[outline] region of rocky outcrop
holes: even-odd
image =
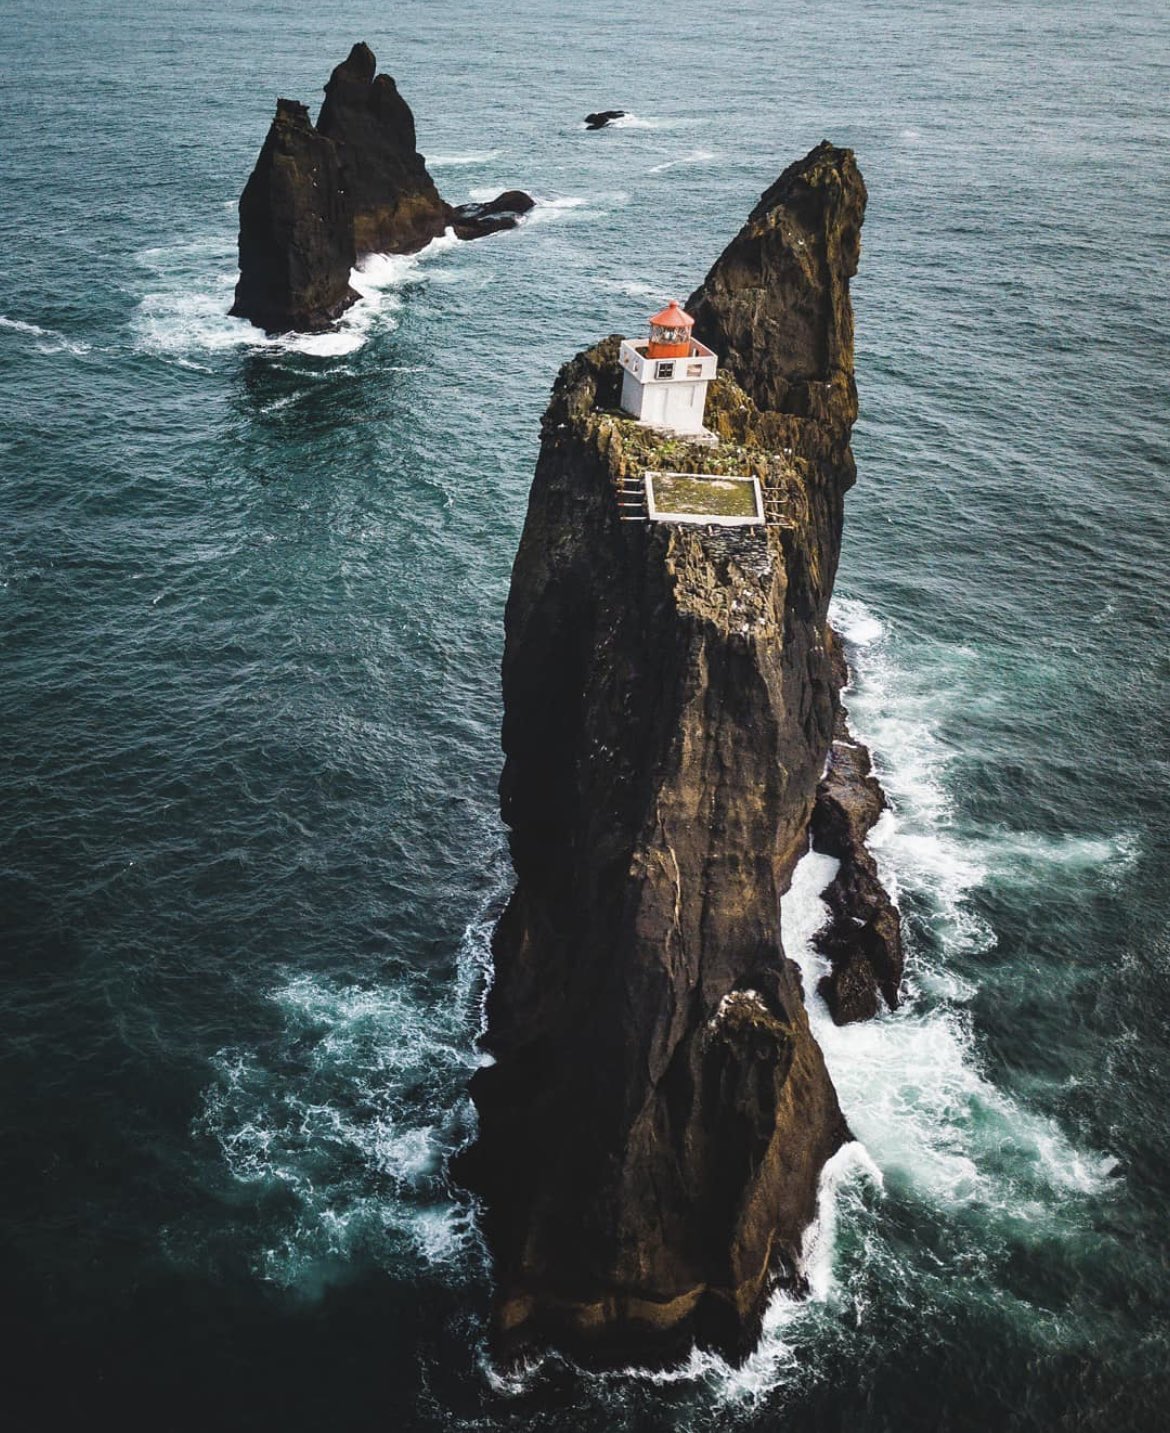
[[[327,328],[358,295],[349,287],[349,273],[356,260],[372,253],[415,253],[452,226],[458,238],[471,239],[514,227],[535,202],[520,190],[507,191],[489,203],[452,207],[442,199],[417,148],[413,114],[390,76],[377,73],[376,58],[367,44],[358,43],[331,75],[316,128],[302,103],[280,99],[275,120],[240,202],[240,275],[231,312],[273,332]]]
[[[690,304],[703,341],[734,343],[731,369],[712,385],[705,419],[716,444],[655,433],[620,414],[616,338],[587,351],[561,370],[550,404],[506,611],[502,809],[509,831],[517,885],[495,932],[483,1048],[493,1058],[472,1080],[480,1131],[452,1171],[481,1196],[482,1226],[494,1263],[493,1349],[504,1359],[551,1344],[590,1361],[659,1362],[679,1357],[694,1339],[738,1358],[753,1345],[768,1295],[778,1282],[801,1287],[800,1253],[824,1163],[849,1135],[804,1008],[799,973],[782,948],[778,902],[807,843],[809,819],[834,732],[838,678],[827,612],[840,546],[844,494],[855,479],[848,434],[856,411],[848,282],[856,267],[866,193],[850,152],[822,146],[773,185]],[[724,529],[625,521],[615,496],[656,469],[757,474],[768,498],[767,527]]]
[[[626,113],[624,110],[607,110],[599,112],[593,112],[585,116],[585,124],[588,129],[595,130],[606,127],[614,121],[624,117]]]
[[[448,211],[428,171],[423,156],[417,152],[415,126],[411,109],[399,93],[393,77],[377,73],[377,61],[368,44],[355,44],[346,60],[332,71],[318,121],[317,130],[337,143],[342,156],[344,181],[352,210],[356,253],[414,253],[445,231]]]
[[[470,203],[452,208],[449,212],[450,221],[456,235],[461,239],[470,239],[517,227],[521,218],[535,206],[535,201],[523,191],[511,190],[503,193],[494,200],[482,203]]]
[[[341,179],[341,159],[335,142],[315,130],[304,104],[281,98],[258,160],[240,199],[239,276],[232,312],[269,331],[314,331],[328,327],[358,296],[348,283],[355,260],[351,210]]]

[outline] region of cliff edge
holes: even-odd
[[[820,1170],[849,1134],[805,1010],[798,970],[782,950],[779,900],[802,853],[838,715],[839,658],[826,615],[839,556],[844,496],[856,477],[849,441],[856,410],[849,280],[857,266],[866,192],[851,152],[823,144],[776,181],[690,302],[698,337],[722,352],[725,367],[709,392],[705,422],[718,441],[691,441],[642,426],[619,412],[618,339],[609,339],[567,363],[555,383],[506,610],[502,803],[517,881],[493,938],[494,974],[482,1044],[491,1059],[471,1082],[480,1131],[452,1171],[481,1197],[481,1223],[494,1263],[493,1351],[505,1360],[550,1345],[592,1362],[671,1362],[696,1341],[739,1359],[755,1344],[766,1300],[778,1282],[800,1289],[802,1236],[814,1215]],[[757,475],[765,494],[766,526],[725,529],[630,520],[630,502],[647,470]]]

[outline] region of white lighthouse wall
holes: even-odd
[[[619,360],[621,367],[643,383],[656,382],[680,382],[698,379],[712,380],[715,376],[718,364],[717,356],[706,346],[692,339],[689,355],[667,359],[650,359],[644,351],[648,345],[644,343],[640,346],[624,339],[620,345]]]
[[[644,387],[631,370],[625,369],[623,375],[621,406],[624,411],[640,419],[642,418]]]
[[[665,386],[645,385],[642,390],[642,421],[657,426],[664,426],[667,404]]]
[[[663,426],[685,432],[689,431],[696,432],[702,430],[707,383],[703,382],[665,384],[656,386],[656,391],[662,393],[664,400],[661,422]]]
[[[623,371],[621,408],[648,425],[672,429],[681,432],[702,432],[707,386],[707,381],[687,382],[672,381],[640,383],[631,371]]]

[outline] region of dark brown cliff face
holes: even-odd
[[[853,365],[853,321],[847,281],[856,273],[860,254],[859,228],[852,218],[866,191],[851,153],[823,142],[801,161],[791,165],[763,195],[744,226],[688,303],[699,333],[762,408],[815,420],[811,423],[790,422],[783,446],[794,443],[815,461],[851,475],[852,457],[840,448],[858,414]],[[864,839],[885,807],[885,797],[871,773],[869,753],[852,735],[840,709],[827,767],[819,789],[812,827],[813,845],[841,861],[838,873],[825,895],[831,918],[816,942],[834,968],[818,987],[837,1024],[868,1018],[880,1010],[879,993],[890,1008],[896,1008],[903,964],[899,915],[880,881]],[[838,650],[834,687],[838,692],[849,676]],[[842,511],[838,506],[827,517],[839,533]],[[817,485],[832,503],[834,484]],[[833,578],[839,540],[832,547]]]
[[[348,282],[355,259],[351,211],[341,181],[341,162],[336,145],[313,127],[304,104],[281,98],[255,168],[240,198],[239,277],[232,312],[270,331],[313,331],[328,327],[358,296]]]
[[[424,157],[417,152],[413,114],[390,75],[376,73],[376,58],[366,43],[357,43],[346,60],[332,71],[318,121],[318,131],[338,144],[343,158],[344,180],[353,214],[354,241],[357,254],[415,252],[444,232],[448,211],[427,171]]]
[[[810,1032],[797,972],[782,949],[778,901],[807,842],[808,822],[833,733],[837,683],[827,611],[839,550],[844,493],[855,479],[848,435],[855,411],[848,278],[855,268],[866,194],[850,152],[822,146],[774,185],[691,303],[704,342],[735,341],[734,372],[713,384],[705,419],[721,440],[713,446],[656,433],[618,414],[617,340],[593,348],[563,368],[554,389],[506,611],[502,800],[518,883],[496,931],[484,1048],[495,1058],[472,1081],[480,1132],[453,1172],[482,1196],[482,1226],[495,1264],[494,1349],[505,1357],[552,1344],[594,1361],[672,1360],[695,1339],[740,1357],[754,1344],[766,1298],[778,1279],[800,1287],[800,1251],[824,1163],[848,1135],[819,1049]],[[757,474],[767,494],[770,520],[766,528],[722,529],[622,521],[615,493],[652,468]],[[796,287],[770,284],[799,226],[824,257],[806,271],[790,335],[784,318]],[[792,400],[800,411],[760,409],[749,394],[786,400],[819,384],[827,393]],[[807,191],[825,190],[832,202],[809,204]]]

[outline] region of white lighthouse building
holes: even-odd
[[[635,343],[624,339],[619,352],[623,374],[621,409],[648,425],[681,433],[705,433],[703,418],[708,385],[715,376],[718,361],[714,352],[692,338],[693,319],[674,301],[650,319],[650,339]]]

